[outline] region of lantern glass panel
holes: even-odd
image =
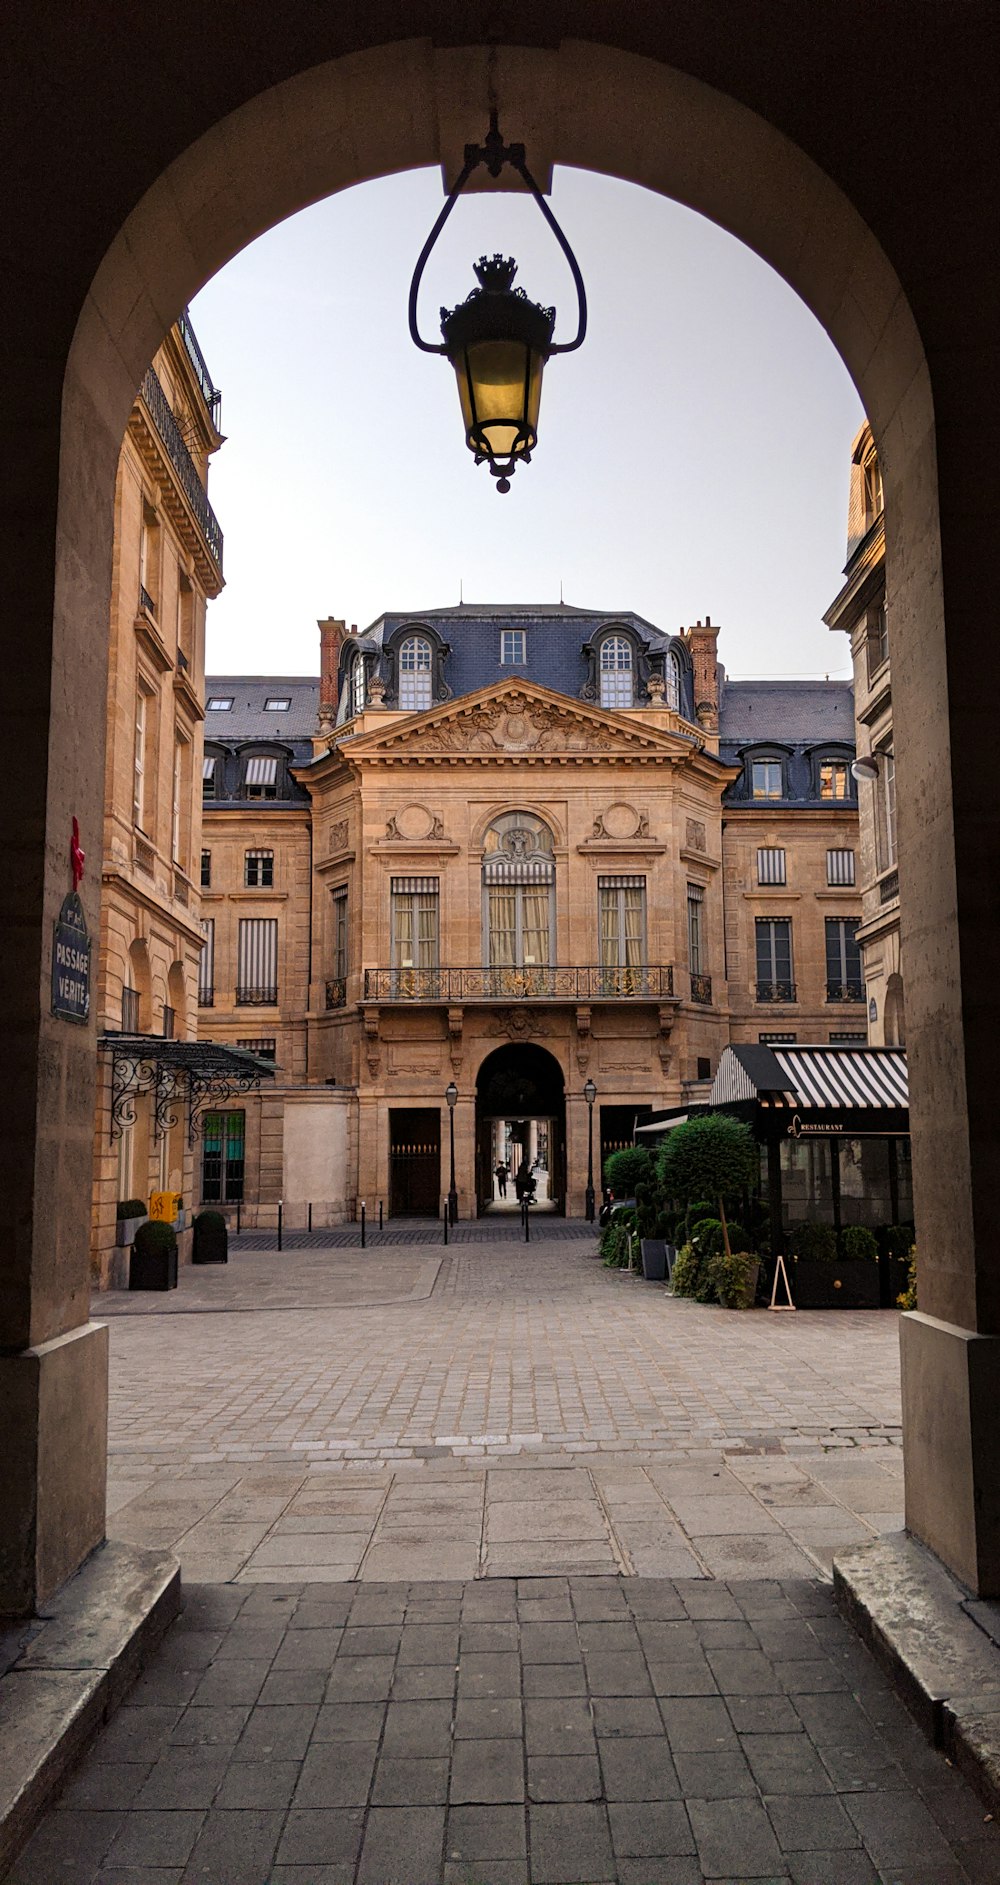
[[[532,448],[536,439],[543,357],[517,340],[482,340],[467,347],[455,360],[464,420],[471,450],[486,451],[495,459],[515,457]]]

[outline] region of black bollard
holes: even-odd
[[[312,1220],[313,1214],[313,1207],[311,1201],[308,1205],[307,1225],[308,1230],[311,1234],[313,1226]]]
[[[378,1208],[378,1227],[381,1232],[383,1226],[383,1202],[380,1198]]]
[[[238,1236],[241,1232],[241,1202],[237,1200],[236,1213],[236,1230]]]
[[[360,1209],[361,1211],[361,1249],[366,1248],[366,1203],[362,1200]]]
[[[449,1242],[449,1214],[447,1202],[446,1202],[443,1209],[443,1241],[446,1246]]]
[[[279,1201],[277,1209],[277,1247],[279,1252],[282,1252],[283,1214],[283,1202]]]
[[[529,1208],[527,1200],[522,1201],[522,1216],[524,1232],[524,1240],[526,1243],[530,1242],[530,1229]]]

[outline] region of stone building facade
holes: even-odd
[[[870,426],[864,423],[852,447],[848,529],[848,556],[843,585],[824,618],[829,628],[849,635],[853,663],[857,754],[866,775],[859,781],[859,855],[863,921],[859,931],[870,1041],[875,1045],[899,1046],[906,1040],[904,985],[901,950],[894,739],[889,624],[886,601],[885,532],[881,474]]]
[[[112,1037],[192,1041],[198,1028],[197,985],[203,939],[199,906],[203,692],[206,604],[222,587],[222,535],[207,496],[208,461],[221,444],[219,397],[186,314],[167,334],[143,380],[122,446],[116,482],[104,817],[98,863],[103,885],[99,950],[95,954],[99,1052],[92,1205],[91,1267],[98,1282],[125,1281],[124,1253],[116,1245],[117,1200],[172,1189],[191,1202],[194,1166],[184,1105],[171,1105],[163,1084],[125,1095],[116,1080]]]
[[[498,1203],[495,1165],[531,1163],[546,1201],[574,1215],[583,1212],[592,1124],[595,1176],[608,1149],[630,1140],[637,1114],[702,1096],[727,1042],[775,1034],[818,1041],[863,1034],[858,955],[851,691],[843,685],[727,682],[710,620],[669,636],[630,612],[469,606],[382,617],[362,636],[335,619],[321,622],[321,680],[208,679],[202,891],[208,933],[202,962],[200,1022],[215,1038],[276,1055],[276,1088],[241,1108],[232,1143],[244,1146],[222,1200],[336,1217],[357,1207],[434,1214],[450,1184],[452,1127],[459,1212],[466,1217]],[[584,1087],[597,1086],[591,1123]]]

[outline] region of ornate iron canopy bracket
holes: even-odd
[[[112,1143],[136,1122],[135,1100],[142,1094],[154,1095],[154,1135],[159,1140],[179,1124],[183,1108],[187,1102],[189,1143],[194,1144],[205,1110],[260,1088],[262,1078],[274,1079],[275,1066],[249,1053],[210,1042],[181,1042],[157,1037],[106,1033],[99,1038],[98,1047],[112,1054],[110,1139]]]

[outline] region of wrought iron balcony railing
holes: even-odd
[[[576,1002],[602,1000],[656,1000],[674,995],[672,966],[659,964],[646,966],[499,966],[491,967],[366,969],[364,973],[364,1000],[369,1001],[395,1001],[478,1002],[531,1000]]]
[[[701,973],[691,972],[690,977],[691,1001],[704,1005],[710,1005],[712,1001],[712,979],[710,975]]]
[[[146,589],[144,585],[140,584],[139,594],[140,608],[155,619],[157,613],[155,604],[150,592]]]
[[[327,1010],[337,1009],[346,1006],[346,977],[334,977],[326,981],[325,1001]]]
[[[195,464],[158,378],[150,367],[143,378],[142,397],[177,475],[212,557],[221,570],[222,564],[223,534],[200,479]]]
[[[177,326],[212,420],[217,431],[221,429],[221,391],[215,387],[198,341],[191,324],[189,311],[185,309],[178,319]]]
[[[246,986],[238,985],[236,989],[236,1004],[240,1006],[265,1006],[276,1005],[278,998],[278,991],[277,986]]]
[[[756,998],[759,1003],[792,1003],[796,1001],[796,988],[793,981],[764,981],[758,980],[756,986]]]
[[[214,1006],[214,988],[210,985],[204,985],[199,987],[198,994],[198,1006],[210,1008]]]
[[[864,1000],[865,991],[863,982],[859,980],[844,981],[827,979],[827,1002],[860,1002]]]

